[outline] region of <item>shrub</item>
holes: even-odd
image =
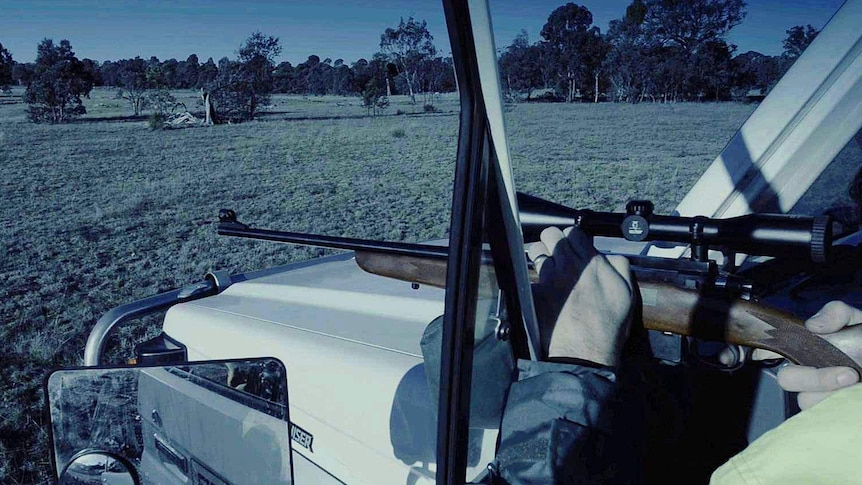
[[[162,120],[166,119],[166,115],[173,113],[177,106],[182,104],[177,102],[176,98],[166,89],[162,88],[163,89],[152,90],[147,93],[148,104],[152,106],[155,114],[162,115]]]
[[[426,113],[433,113],[438,111],[436,107],[432,104],[425,104],[423,107],[423,111]]]
[[[164,129],[167,126],[165,125],[167,118],[164,113],[154,112],[149,116],[148,121],[148,125],[151,131],[152,130]]]
[[[379,116],[389,105],[389,101],[387,96],[385,95],[376,78],[372,78],[366,85],[361,95],[363,101],[363,105],[371,116]]]
[[[394,129],[391,133],[394,138],[403,138],[406,136],[406,132],[404,129],[398,128],[399,129]]]
[[[271,95],[274,89],[272,72],[275,68],[274,61],[281,51],[278,38],[255,32],[240,47],[238,60],[232,61],[225,57],[218,64],[217,78],[203,86],[211,97],[212,104],[220,119],[231,122],[252,121],[258,112],[271,103]]]

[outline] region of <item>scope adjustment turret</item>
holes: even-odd
[[[637,215],[646,218],[653,214],[654,209],[654,205],[651,201],[647,200],[630,200],[626,205],[626,211],[628,215]]]
[[[811,260],[817,263],[823,263],[828,261],[829,245],[832,239],[832,222],[830,216],[819,216],[814,218],[812,225],[811,236]]]
[[[632,200],[627,203],[626,208],[627,215],[624,219],[621,225],[621,230],[625,239],[632,241],[642,241],[646,239],[649,234],[649,223],[648,218],[652,215],[654,207],[653,203],[648,200]]]

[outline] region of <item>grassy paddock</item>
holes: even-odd
[[[320,250],[216,237],[213,223],[219,208],[235,208],[243,221],[261,227],[379,239],[417,241],[446,236],[457,131],[457,99],[447,96],[437,102],[439,113],[424,114],[422,107],[395,96],[384,117],[367,118],[358,98],[275,96],[270,110],[253,123],[150,132],[145,117],[131,118],[131,109],[110,90],[99,90],[87,101],[88,115],[67,125],[34,125],[26,122],[25,105],[4,99],[0,106],[0,251],[0,365],[6,378],[0,381],[0,483],[47,483],[49,464],[40,382],[50,367],[81,364],[86,336],[98,316],[114,306],[198,280],[209,270],[246,271],[318,256]],[[507,121],[518,188],[572,206],[616,211],[631,197],[652,198],[661,212],[670,210],[754,107],[732,104],[630,105],[536,105],[507,106]],[[123,355],[137,341],[157,330],[157,318],[121,330],[112,345],[116,355]],[[191,111],[199,111],[194,91],[178,93]]]

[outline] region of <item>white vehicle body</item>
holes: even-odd
[[[393,411],[406,391],[426,386],[420,342],[426,325],[444,312],[444,290],[423,286],[415,290],[410,284],[365,273],[347,254],[281,268],[268,275],[233,284],[218,295],[172,307],[164,320],[164,332],[188,347],[189,360],[201,360],[272,356],[284,361],[288,375],[291,420],[312,437],[292,444],[296,483],[434,483],[435,466],[436,402],[412,404],[428,411],[425,421],[404,425],[393,422]],[[790,209],[841,149],[862,127],[862,0],[848,1],[712,164],[678,207],[679,214],[731,217],[763,209],[759,204],[774,204],[782,212]],[[477,52],[483,75],[482,82],[493,138],[502,167],[509,167],[493,40],[486,1],[470,1]],[[496,432],[486,431],[481,437],[481,456],[467,472],[468,479],[478,474],[493,459]],[[398,433],[410,433],[411,443],[428,443],[427,450],[412,449],[409,462],[399,448]],[[652,251],[672,257],[682,256],[684,248]],[[514,187],[506,186],[514,206]]]
[[[189,346],[189,360],[211,360],[233,355],[270,355],[279,357],[288,367],[289,396],[291,420],[313,436],[311,446],[306,448],[294,443],[297,483],[302,483],[301,461],[305,458],[346,483],[402,483],[411,473],[433,478],[433,471],[414,470],[395,457],[390,439],[390,420],[398,385],[427,386],[424,373],[410,375],[416,382],[401,384],[408,371],[424,362],[419,345],[425,326],[443,312],[443,291],[425,286],[413,291],[410,284],[365,273],[349,256],[336,256],[320,262],[230,286],[219,295],[172,308],[165,319],[164,332]],[[436,427],[431,426],[425,440],[433,446]],[[430,398],[427,410],[435,411]],[[493,437],[489,449],[493,450]]]

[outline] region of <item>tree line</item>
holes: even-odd
[[[180,61],[169,59],[161,62],[157,57],[126,59],[101,62],[77,58],[68,39],[57,44],[51,39],[44,39],[37,47],[37,57],[34,63],[16,63],[0,43],[0,88],[16,85],[26,86],[25,100],[29,103],[28,115],[35,122],[63,122],[86,112],[81,99],[88,96],[92,88],[99,86],[117,89],[117,97],[126,100],[136,116],[149,109],[154,115],[164,116],[177,104],[170,91],[180,89],[200,89],[209,122],[250,120],[269,103],[272,93],[359,96],[371,113],[377,114],[388,106],[388,95],[405,93],[415,104],[419,95],[427,105],[433,102],[433,93],[452,91],[456,88],[452,60],[438,55],[426,22],[409,18],[381,33],[380,50],[369,59],[360,59],[348,65],[342,59],[332,60],[313,55],[295,66],[288,61],[275,63],[282,49],[278,38],[255,32],[242,43],[235,58],[222,57],[217,63],[211,58],[202,64],[195,53]]]
[[[606,34],[593,24],[592,13],[585,7],[570,2],[554,10],[541,30],[541,40],[532,44],[523,30],[500,55],[501,76],[507,92],[512,99],[531,99],[534,93],[551,100],[598,102],[602,100],[631,102],[654,101],[719,101],[742,98],[753,89],[764,93],[773,86],[818,33],[812,26],[795,26],[786,31],[783,55],[770,56],[750,51],[735,56],[736,47],[726,41],[727,34],[746,17],[744,0],[635,0],[627,7],[624,17],[611,21]]]
[[[386,109],[390,94],[407,94],[415,104],[418,96],[433,109],[434,93],[454,91],[457,87],[451,58],[439,56],[425,22],[409,18],[381,33],[380,50],[370,58],[348,63],[312,55],[295,66],[288,62],[275,63],[282,50],[278,38],[255,32],[244,41],[234,57],[203,62],[193,53],[184,60],[139,57],[101,62],[76,57],[69,42],[45,39],[38,45],[36,63],[17,63],[0,43],[0,88],[15,84],[28,87],[25,96],[32,121],[63,122],[86,111],[81,100],[95,86],[117,88],[117,97],[126,100],[136,116],[147,110],[162,116],[177,105],[169,90],[200,89],[209,122],[250,120],[269,103],[271,93],[358,96],[372,115]],[[770,56],[751,51],[735,55],[736,46],[727,43],[726,36],[746,15],[744,0],[633,0],[621,18],[611,21],[607,33],[600,32],[587,8],[570,2],[553,10],[541,31],[541,40],[532,44],[524,30],[500,53],[499,62],[503,86],[510,100],[591,101],[619,102],[725,100],[739,98],[753,90],[768,91],[818,33],[811,25],[788,29],[782,56]]]

